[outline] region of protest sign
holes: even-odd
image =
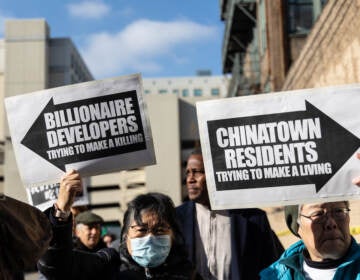
[[[360,173],[360,165],[355,156],[360,146],[360,112],[358,106],[360,102],[360,85],[351,86],[302,90],[232,98],[220,100],[197,102],[197,109],[199,128],[211,205],[213,209],[240,208],[301,203],[324,199],[328,200],[351,199],[360,196],[359,188],[351,184],[351,179]]]
[[[48,184],[44,184],[36,186],[31,186],[26,188],[26,191],[29,204],[33,205],[42,211],[44,211],[55,203],[58,197],[59,188],[61,183],[50,183]],[[83,191],[75,196],[75,199],[73,205],[74,206],[88,205],[89,201],[87,189],[87,185],[90,181],[85,179],[87,178],[83,178],[82,183],[83,181]]]
[[[6,98],[5,102],[10,131],[20,175],[25,185],[29,185],[58,180],[65,170],[76,169],[84,176],[90,176],[119,170],[130,169],[155,163],[155,158],[150,126],[145,105],[142,96],[142,83],[140,75],[135,74],[116,78],[89,82],[49,89],[27,94]]]

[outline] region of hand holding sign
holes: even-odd
[[[61,178],[58,198],[56,204],[58,209],[64,212],[69,212],[74,200],[77,193],[82,191],[82,185],[81,178],[80,174],[76,171],[74,170],[70,170]]]
[[[352,183],[360,187],[360,176],[357,177],[352,180]],[[359,160],[360,158],[360,153],[357,153],[356,155]]]
[[[25,186],[30,186],[51,183],[62,175],[66,170],[74,169],[81,170],[82,176],[90,176],[122,170],[127,170],[156,163],[152,140],[150,124],[142,94],[142,81],[140,74],[137,74],[104,80],[94,81],[61,87],[10,97],[5,100],[12,141],[21,177]],[[35,164],[38,168],[34,170]]]

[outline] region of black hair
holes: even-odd
[[[201,155],[202,157],[202,151],[200,146],[198,147],[196,147],[191,151],[190,156],[193,155]]]
[[[121,242],[124,243],[126,242],[127,234],[132,221],[136,221],[137,225],[141,225],[142,223],[141,215],[145,212],[151,212],[155,213],[158,217],[160,222],[166,222],[171,228],[174,234],[174,245],[180,245],[184,243],[183,237],[177,220],[176,212],[174,204],[170,197],[164,194],[153,192],[146,194],[142,194],[134,198],[128,205],[128,207],[124,215],[122,232],[121,233]]]

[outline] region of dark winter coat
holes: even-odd
[[[259,272],[278,259],[284,250],[279,240],[270,227],[267,217],[265,212],[259,209],[238,209],[234,210],[229,210],[231,225],[231,266],[230,270],[231,280],[249,280],[259,279]],[[177,213],[183,233],[190,258],[190,261],[195,262],[195,238],[194,234],[195,230],[196,214],[196,210],[195,203],[191,201],[187,201],[176,208]]]
[[[89,253],[72,248],[72,242],[71,233],[72,227],[71,221],[60,223],[54,219],[49,208],[47,214],[53,226],[53,239],[46,253],[38,263],[38,270],[49,279],[72,279],[77,280],[84,279],[109,279],[113,280],[122,279],[127,279],[142,280],[147,279],[172,280],[193,279],[194,270],[187,258],[186,252],[184,248],[172,248],[169,255],[164,264],[158,267],[152,269],[146,270],[133,261],[124,244],[120,245],[119,252],[112,248],[108,248],[102,249],[95,253]]]

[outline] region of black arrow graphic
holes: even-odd
[[[52,97],[26,134],[20,144],[25,146],[46,160],[65,172],[65,165],[71,163],[79,162],[121,154],[146,149],[146,145],[138,101],[136,91],[129,91],[119,93],[80,100],[59,104],[54,104]],[[47,135],[47,129],[44,116],[47,113],[51,113],[69,110],[76,107],[87,106],[104,102],[108,102],[121,99],[125,100],[127,98],[131,98],[132,102],[133,116],[135,116],[138,128],[136,133],[123,133],[115,137],[110,135],[106,138],[86,140],[86,141],[67,143],[67,145],[60,145],[55,148],[49,147]],[[77,153],[74,149],[74,145],[81,144],[85,145],[102,141],[114,140],[120,137],[124,138],[137,136],[143,141],[131,141],[134,143],[126,142],[124,139],[118,146],[111,148],[95,149],[81,153]],[[87,125],[89,123],[71,123],[68,119],[68,124],[62,123],[61,129],[68,128],[75,126]],[[59,153],[57,156],[50,156],[48,151],[58,149]],[[100,120],[90,121],[93,123],[99,122]],[[101,119],[101,121],[111,120],[109,119]],[[125,115],[120,117],[127,117]]]
[[[218,146],[216,138],[216,130],[221,127],[231,127],[275,122],[314,118],[320,118],[322,138],[307,140],[316,142],[316,150],[318,154],[318,158],[317,163],[331,163],[331,174],[315,174],[303,176],[294,176],[278,178],[264,178],[252,180],[231,181],[217,180],[216,173],[214,174],[216,183],[216,190],[227,190],[257,188],[295,185],[310,184],[315,184],[317,193],[343,165],[349,158],[360,146],[360,139],[339,124],[331,118],[319,110],[305,99],[306,110],[249,117],[207,121],[212,155],[214,172],[226,170],[226,166],[224,154],[224,149]],[[267,145],[281,144],[278,142]]]

